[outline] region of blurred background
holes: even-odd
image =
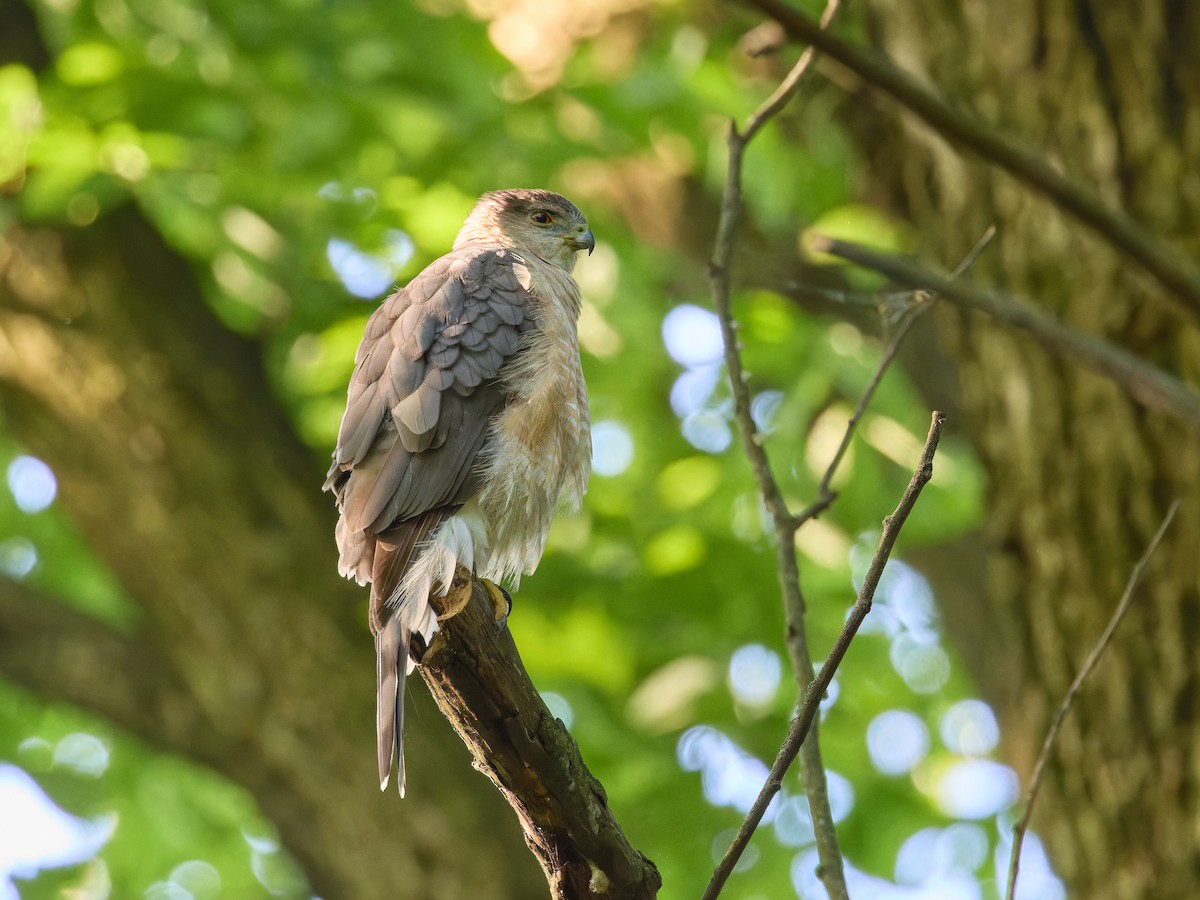
[[[202,3],[182,0],[4,0],[0,5],[0,617],[0,897],[525,898],[546,892],[514,819],[418,685],[410,699],[407,799],[377,792],[373,749],[373,657],[363,591],[337,577],[331,497],[320,493],[363,323],[384,296],[446,250],[477,195],[502,187],[550,187],[586,211],[600,245],[576,270],[586,301],[579,327],[594,424],[595,472],[583,512],[558,519],[540,570],[522,584],[509,624],[534,682],[577,740],[632,843],[660,867],[664,898],[697,897],[761,785],[796,705],[768,522],[737,439],[706,271],[725,173],[724,136],[771,92],[799,54],[747,6],[676,0]],[[932,407],[951,415],[931,482],[905,529],[872,611],[822,706],[821,741],[853,897],[971,900],[1001,897],[1016,806],[1053,710],[1117,602],[1129,571],[1175,496],[1185,501],[1133,609],[1060,736],[1023,860],[1019,898],[1190,897],[1200,876],[1197,678],[1200,443],[1195,433],[1136,404],[1110,383],[989,322],[939,305],[919,321],[860,427],[836,481],[837,504],[796,536],[814,659],[823,659],[849,609],[879,533],[913,471]],[[750,145],[734,283],[755,417],[792,508],[810,503],[887,338],[878,277],[807,255],[804,238],[816,230],[953,267],[992,223],[1000,232],[966,277],[1025,296],[1084,332],[1107,337],[1195,385],[1200,383],[1200,328],[1130,261],[1007,175],[953,148],[837,65],[821,63],[793,104]],[[1200,195],[1200,14],[1190,4],[1044,0],[1003,4],[852,2],[836,27],[851,41],[875,45],[988,124],[1023,141],[1167,241],[1195,254]],[[731,898],[823,897],[803,787],[793,772],[725,892]]]

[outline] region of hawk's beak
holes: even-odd
[[[586,248],[590,257],[595,247],[595,238],[593,233],[589,227],[587,230],[575,237],[570,237],[566,239],[567,244],[574,250],[578,251]]]

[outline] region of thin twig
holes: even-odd
[[[798,90],[804,76],[810,69],[815,59],[816,51],[811,45],[805,48],[797,62],[771,96],[761,104],[748,121],[741,138],[743,144],[749,143],[763,126],[786,106]],[[840,10],[841,0],[829,0],[818,24],[819,29],[825,30]]]
[[[1035,764],[1026,796],[1024,814],[1013,827],[1013,843],[1010,857],[1009,874],[1006,896],[1007,900],[1014,900],[1021,848],[1030,823],[1046,765],[1054,742],[1078,691],[1094,669],[1104,651],[1110,643],[1117,628],[1131,605],[1136,588],[1150,559],[1156,551],[1180,504],[1180,499],[1175,499],[1155,534],[1131,572],[1121,599],[1107,626],[1068,689],[1054,716]]]
[[[920,314],[928,305],[928,298],[917,300],[917,305],[902,320],[888,344],[882,358],[848,422],[841,441],[822,477],[817,490],[817,499],[794,518],[796,528],[823,512],[836,498],[837,494],[831,487],[831,482],[851,443],[858,426],[885,373],[890,366],[911,326]]]
[[[772,518],[776,540],[777,572],[784,604],[788,649],[799,685],[812,681],[813,669],[804,628],[804,602],[800,587],[794,544],[796,524],[774,476],[760,434],[753,419],[747,375],[742,364],[737,328],[731,312],[730,263],[742,205],[742,177],[744,149],[762,127],[792,99],[815,58],[815,52],[807,48],[780,85],[749,119],[742,134],[731,121],[728,138],[728,169],[709,274],[714,303],[720,322],[739,433],[764,502]],[[848,900],[840,851],[829,804],[819,746],[815,738],[804,745],[801,764],[817,842],[822,881],[833,900]],[[821,26],[827,26],[839,9],[840,0],[828,0]]]
[[[1094,190],[1062,176],[1044,158],[953,106],[882,56],[848,43],[831,34],[808,17],[776,0],[750,0],[751,4],[777,20],[792,39],[814,46],[908,109],[949,140],[969,148],[1049,198],[1059,208],[1077,217],[1120,253],[1136,261],[1170,291],[1193,318],[1200,318],[1200,273],[1193,262],[1160,237],[1150,233],[1127,215],[1108,206]]]
[[[991,224],[972,248],[950,275],[951,280],[957,279],[971,267],[982,252],[990,243],[998,232],[995,225]]]
[[[946,416],[935,411],[919,463],[895,511],[884,520],[880,540],[850,614],[818,675],[808,686],[796,717],[791,724],[787,737],[772,766],[767,780],[746,817],[733,842],[721,860],[703,896],[703,900],[715,899],[739,860],[772,800],[779,791],[784,777],[796,757],[815,718],[819,705],[860,626],[871,609],[875,591],[899,533],[925,485],[932,478],[932,465]]]
[[[851,442],[858,425],[883,377],[896,355],[909,329],[924,310],[928,308],[931,297],[927,292],[919,291],[913,301],[909,302],[897,328],[889,341],[882,358],[848,422],[840,444],[825,471],[817,489],[817,499],[794,517],[796,528],[823,512],[836,499],[837,493],[831,489],[832,480]],[[970,267],[994,237],[997,228],[991,224],[949,277],[953,279],[958,277]]]
[[[1034,306],[997,291],[980,291],[952,281],[946,276],[905,258],[880,253],[858,245],[822,236],[810,238],[810,245],[819,251],[843,258],[879,272],[904,285],[927,289],[960,305],[983,312],[1013,327],[1026,331],[1054,353],[1071,357],[1113,381],[1144,406],[1162,411],[1195,428],[1200,428],[1200,398],[1183,383],[1130,352],[1100,337],[1083,333],[1061,323]]]
[[[726,365],[731,383],[736,416],[746,450],[769,512],[777,520],[791,519],[786,504],[776,482],[751,413],[750,391],[742,362],[736,326],[730,308],[730,263],[742,205],[742,163],[745,147],[764,125],[785,106],[799,88],[803,76],[811,67],[816,54],[808,47],[780,85],[749,119],[743,133],[739,133],[736,124],[731,121],[729,130],[727,175],[709,273],[715,305],[721,323]],[[839,10],[841,0],[829,0],[821,21],[821,27],[826,27]]]

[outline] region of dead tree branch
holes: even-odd
[[[418,667],[438,706],[472,753],[475,767],[492,781],[518,815],[528,845],[545,872],[554,897],[569,900],[588,898],[654,898],[662,882],[654,863],[631,847],[607,804],[605,790],[583,764],[577,745],[561,722],[550,713],[527,674],[508,629],[496,629],[493,608],[477,581],[471,601],[465,610],[444,623]]]
[[[927,290],[901,296],[901,310],[893,327],[883,312],[886,330],[892,333],[879,364],[848,422],[842,439],[823,475],[818,487],[816,500],[795,517],[797,528],[826,509],[837,497],[830,485],[848,449],[859,424],[874,394],[899,350],[908,331],[934,298]],[[994,237],[996,228],[990,226],[958,265],[950,277],[954,280],[969,268]],[[896,295],[884,298],[889,300]]]

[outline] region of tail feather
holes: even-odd
[[[448,506],[429,511],[397,525],[384,535],[377,535],[369,542],[371,575],[370,625],[375,638],[377,658],[377,745],[380,788],[386,790],[394,762],[398,759],[399,771],[398,787],[401,797],[405,791],[405,773],[402,749],[404,685],[408,664],[408,648],[413,629],[422,627],[420,622],[413,623],[411,613],[399,607],[400,586],[419,543],[446,518],[457,510],[458,506]]]
[[[399,764],[398,788],[402,797],[405,792],[405,769],[402,749],[405,676],[410,669],[408,650],[413,633],[422,633],[428,641],[437,624],[427,601],[427,595],[434,585],[429,564],[413,575],[413,564],[422,559],[431,534],[460,509],[460,505],[448,505],[431,510],[397,524],[383,533],[374,536],[369,563],[371,576],[370,625],[375,636],[377,659],[377,749],[381,791],[388,786],[393,764]],[[355,563],[352,574],[361,574],[361,565]],[[452,558],[448,577],[454,575]],[[429,584],[420,580],[428,574]]]
[[[404,690],[407,665],[407,651],[410,635],[397,616],[393,616],[376,635],[377,668],[377,742],[380,789],[386,791],[394,761],[398,763],[398,786],[400,797],[404,796],[406,783],[402,741],[403,737]]]

